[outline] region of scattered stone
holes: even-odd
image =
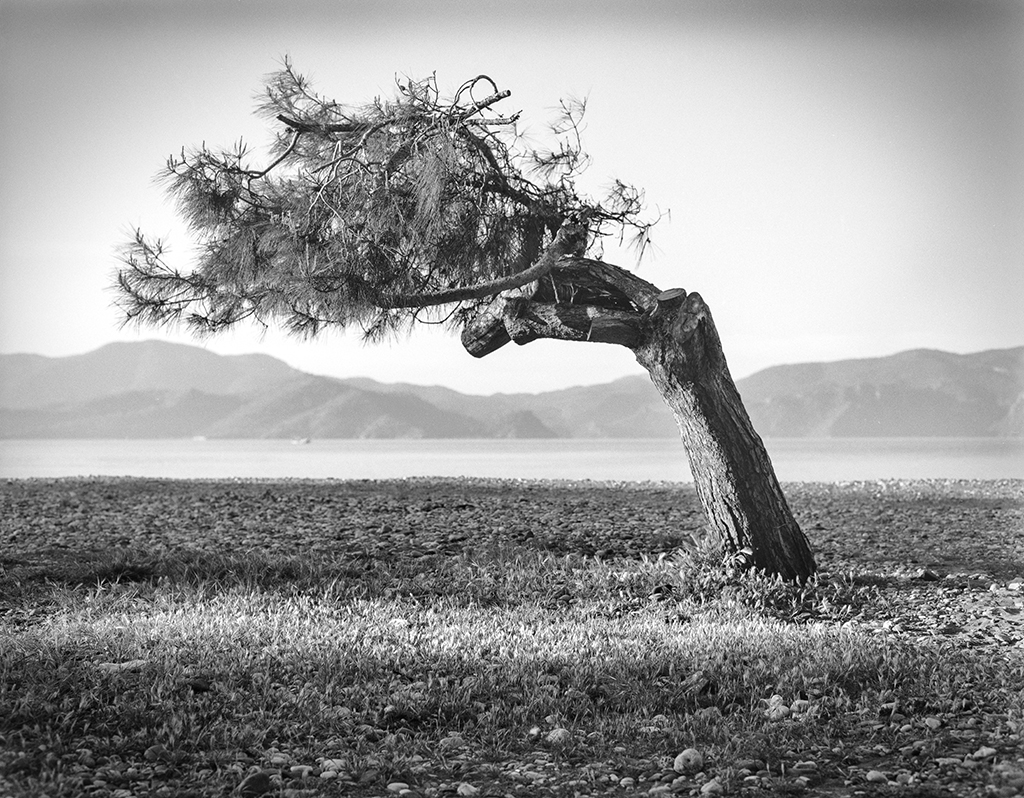
[[[888,776],[883,772],[876,770],[869,770],[865,777],[868,782],[877,783],[888,783]]]
[[[567,729],[559,727],[550,731],[546,736],[546,742],[550,745],[560,747],[564,747],[572,742],[572,733]]]
[[[635,780],[631,777],[623,777],[618,782],[619,786],[623,788],[632,788],[635,784]]]
[[[942,727],[942,722],[940,719],[933,717],[926,717],[924,720],[924,724],[933,731],[937,730]]]
[[[212,687],[212,683],[208,679],[201,677],[192,677],[187,679],[182,683],[196,693],[203,693],[211,691]]]
[[[456,790],[457,794],[461,796],[475,796],[480,792],[479,788],[466,782],[461,782]]]
[[[981,760],[990,759],[996,756],[998,752],[996,749],[986,746],[982,746],[970,756],[975,760]]]
[[[675,758],[673,764],[673,770],[677,773],[695,773],[703,768],[704,761],[702,753],[694,748],[688,748],[679,753]]]
[[[700,789],[700,795],[720,795],[724,793],[724,788],[723,786],[716,777],[705,783]]]
[[[404,790],[408,790],[410,786],[406,783],[402,782],[392,782],[387,785],[386,789],[390,792],[399,793]]]
[[[170,758],[170,754],[164,746],[160,744],[155,744],[146,749],[144,753],[144,757],[148,762],[166,761]]]
[[[259,771],[249,775],[238,785],[237,794],[243,798],[250,798],[254,796],[258,796],[270,791],[273,786],[269,775],[265,772]]]
[[[108,662],[96,663],[96,668],[101,671],[107,673],[117,673],[139,671],[149,664],[149,661],[144,659],[137,659],[123,662]]]
[[[771,721],[780,721],[788,718],[791,714],[790,708],[784,704],[777,704],[779,705],[770,706],[765,712],[765,716]]]

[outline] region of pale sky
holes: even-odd
[[[498,109],[523,111],[523,128],[540,133],[562,96],[589,97],[584,144],[594,159],[585,181],[596,190],[617,177],[644,188],[650,207],[672,213],[654,230],[657,253],[639,265],[640,275],[660,286],[699,291],[711,307],[735,378],[781,363],[879,356],[919,346],[963,353],[1024,343],[1024,2],[991,0],[665,0],[658,2],[548,3],[289,0],[0,0],[0,353],[28,352],[54,356],[83,353],[114,340],[160,339],[192,342],[184,332],[120,330],[109,287],[118,244],[133,225],[169,238],[172,250],[187,255],[188,239],[153,178],[170,154],[201,142],[227,146],[242,136],[255,145],[267,144],[271,133],[252,114],[254,95],[285,54],[329,97],[356,104],[391,92],[396,74],[420,78],[434,72],[443,90],[484,72],[513,94]],[[546,342],[506,347],[480,361],[465,354],[456,337],[426,329],[393,344],[366,346],[354,335],[332,334],[312,343],[248,328],[202,344],[219,353],[265,352],[311,373],[450,386],[471,393],[537,391],[606,381],[642,371],[624,347]],[[606,260],[633,266],[632,257],[607,248]]]

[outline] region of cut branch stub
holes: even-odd
[[[687,292],[681,288],[671,288],[659,293],[655,299],[655,304],[651,311],[652,316],[658,315],[674,309],[683,303],[687,298]]]

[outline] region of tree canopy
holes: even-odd
[[[642,192],[617,180],[600,200],[581,195],[575,183],[589,162],[580,142],[583,102],[565,102],[551,127],[552,147],[532,148],[517,131],[518,113],[500,115],[495,107],[511,95],[484,74],[466,81],[448,99],[441,96],[436,78],[396,81],[395,97],[358,106],[343,105],[322,96],[288,63],[267,78],[259,112],[274,125],[275,136],[267,164],[254,166],[252,153],[242,140],[226,151],[201,146],[170,157],[161,176],[198,246],[198,258],[189,272],[169,265],[164,244],[137,230],[123,248],[117,279],[119,303],[129,321],[151,324],[184,322],[196,333],[207,335],[246,319],[311,336],[328,326],[358,326],[372,339],[417,321],[446,322],[462,328],[493,295],[537,281],[565,255],[580,256],[601,236],[631,232],[642,253],[653,222],[644,221]]]

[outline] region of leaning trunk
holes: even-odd
[[[538,283],[498,296],[463,329],[462,341],[469,353],[481,358],[511,341],[521,345],[540,338],[611,343],[631,348],[674,413],[688,457],[698,496],[710,526],[736,552],[748,549],[750,566],[790,580],[805,581],[816,569],[810,548],[783,495],[764,445],[752,426],[730,374],[711,314],[699,294],[674,289],[664,292],[620,268],[598,261],[568,258]]]
[[[764,446],[753,427],[729,371],[716,328],[709,311],[698,293],[684,297],[671,297],[660,303],[651,317],[642,344],[634,349],[638,362],[645,367],[675,416],[688,457],[696,490],[711,529],[724,538],[734,552],[747,548],[752,567],[792,580],[804,581],[814,573],[816,566],[807,541],[785,499]]]

